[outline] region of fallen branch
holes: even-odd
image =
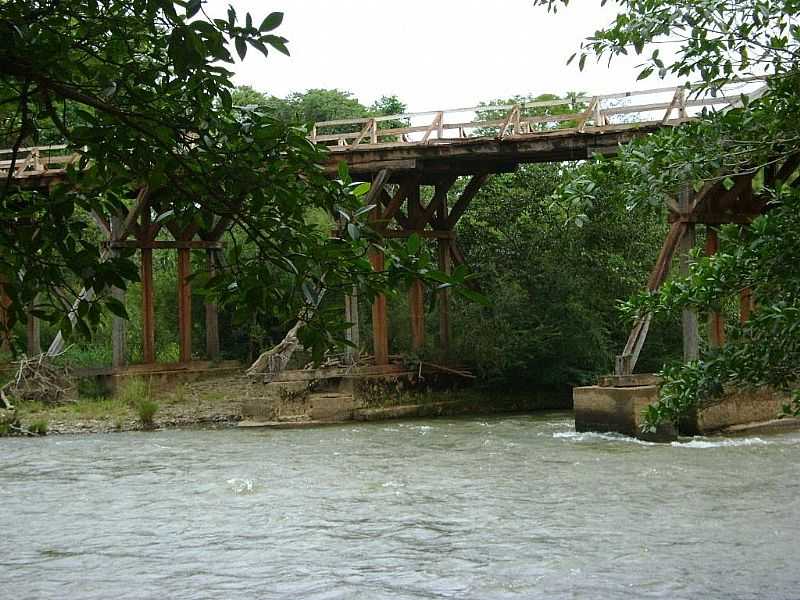
[[[252,375],[265,374],[270,380],[285,370],[293,354],[299,347],[298,331],[313,317],[325,294],[326,289],[322,288],[316,295],[316,300],[308,304],[296,323],[289,331],[280,343],[269,350],[263,352],[247,370],[246,375]]]

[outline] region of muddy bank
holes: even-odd
[[[17,405],[17,418],[24,427],[44,423],[48,434],[108,433],[152,429],[195,428],[220,428],[235,427],[250,416],[254,401],[263,402],[264,384],[253,384],[250,379],[239,375],[219,379],[178,385],[172,388],[153,391],[143,387],[131,386],[121,389],[115,397],[84,399],[58,406],[48,406],[38,403],[21,403]],[[569,400],[551,391],[512,392],[470,388],[443,390],[425,389],[417,393],[393,390],[390,394],[384,385],[370,391],[370,400],[361,412],[350,414],[346,419],[335,413],[319,421],[321,404],[310,414],[316,417],[303,423],[295,422],[295,427],[350,420],[387,420],[403,418],[499,413],[521,413],[553,408],[571,408]],[[308,397],[306,392],[282,393],[271,398],[269,406],[280,415],[280,421],[291,427],[289,413],[297,415]],[[144,399],[154,402],[157,406],[151,428],[142,423],[138,408]]]

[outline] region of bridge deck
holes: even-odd
[[[518,164],[585,160],[595,154],[614,154],[620,145],[628,143],[638,136],[653,132],[664,125],[658,121],[648,123],[625,124],[594,128],[590,131],[580,131],[576,129],[564,129],[515,135],[501,138],[488,136],[454,139],[431,140],[425,143],[390,143],[354,146],[340,146],[329,148],[330,154],[325,167],[329,173],[335,174],[341,161],[346,162],[352,175],[358,178],[370,177],[383,169],[390,169],[393,180],[411,172],[418,174],[424,183],[433,183],[444,176],[476,174],[482,172],[495,173],[514,170]]]

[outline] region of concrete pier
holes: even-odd
[[[626,376],[610,376],[600,378],[598,385],[574,388],[573,393],[576,431],[614,432],[652,441],[668,441],[680,435],[702,435],[728,431],[743,432],[750,426],[756,428],[777,418],[784,403],[788,402],[786,395],[773,390],[733,391],[716,400],[710,402],[682,420],[677,431],[671,424],[662,425],[655,433],[643,433],[644,412],[648,406],[657,402],[659,397],[659,381],[653,374]]]

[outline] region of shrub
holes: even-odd
[[[148,398],[139,401],[136,405],[137,413],[141,424],[144,429],[152,429],[154,426],[154,417],[160,407],[156,402]]]
[[[48,431],[48,423],[45,419],[40,419],[32,422],[27,428],[27,429],[30,434],[42,436],[47,435]]]

